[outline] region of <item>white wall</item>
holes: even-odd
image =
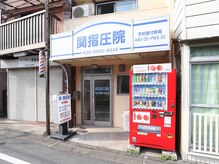
[[[174,20],[174,37],[180,39],[192,39],[203,38],[219,36],[219,6],[219,0],[188,0],[184,1],[180,0],[176,0],[174,6],[174,10],[173,14]]]
[[[113,18],[133,19],[134,20],[143,19],[147,19],[157,17],[168,16],[170,11],[170,7],[167,5],[169,5],[166,0],[155,0],[151,1],[139,0],[138,5],[138,10],[133,11],[121,12],[107,14],[90,16],[86,17],[79,18],[73,19],[69,19],[64,21],[64,31],[70,31],[78,27],[79,26],[89,22],[92,21],[100,19]]]
[[[8,99],[9,106],[8,113],[8,118],[10,119],[25,120],[34,121],[35,119],[36,112],[35,105],[35,100],[36,98],[34,86],[35,86],[35,77],[34,70],[32,69],[26,69],[24,70],[10,70],[8,71],[9,83],[8,92],[9,90]]]
[[[117,94],[117,76],[120,75],[129,75],[129,71],[131,67],[131,65],[125,65],[125,72],[119,72],[119,65],[115,65],[113,71],[114,69],[113,79],[114,89],[113,94],[114,92],[113,99],[113,104],[114,102],[113,109],[113,113],[114,127],[123,127],[123,121],[122,114],[125,110],[129,110],[129,94]]]
[[[24,69],[9,69],[8,74],[8,116],[9,119],[23,120],[34,121],[46,121],[45,95],[45,80],[38,77],[38,68],[26,68]],[[57,94],[62,90],[62,69],[58,67],[51,67],[50,70],[50,110],[50,116],[54,115],[53,114],[52,107],[52,95]],[[53,118],[51,116],[51,122],[53,122]]]
[[[185,1],[183,0],[176,0],[173,7],[173,24],[174,38],[181,39],[186,39],[186,27],[185,10]]]

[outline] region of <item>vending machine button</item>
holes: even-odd
[[[152,114],[152,118],[157,119],[157,114]]]

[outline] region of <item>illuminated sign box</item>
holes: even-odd
[[[53,60],[60,59],[79,58],[110,55],[142,52],[159,51],[163,51],[170,50],[169,18],[170,17],[159,17],[161,18],[147,19],[141,20],[117,19],[108,19],[93,21],[78,27],[73,31],[59,34],[51,35],[51,59]]]

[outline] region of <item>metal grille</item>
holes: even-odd
[[[15,20],[0,25],[0,41],[1,39],[0,46],[0,50],[10,49],[13,48],[30,45],[33,44],[44,42],[44,11],[43,11]]]
[[[219,155],[219,124],[218,126],[219,120],[219,115],[215,114],[206,114],[194,113],[193,118],[192,142],[193,152],[197,152],[202,153],[214,155]]]

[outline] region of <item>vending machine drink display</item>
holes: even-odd
[[[174,152],[175,148],[176,108],[176,70],[172,68],[170,63],[166,63],[164,64],[136,65],[134,65],[129,74],[130,78],[130,143],[131,145],[147,147],[156,148],[164,150],[170,150]]]

